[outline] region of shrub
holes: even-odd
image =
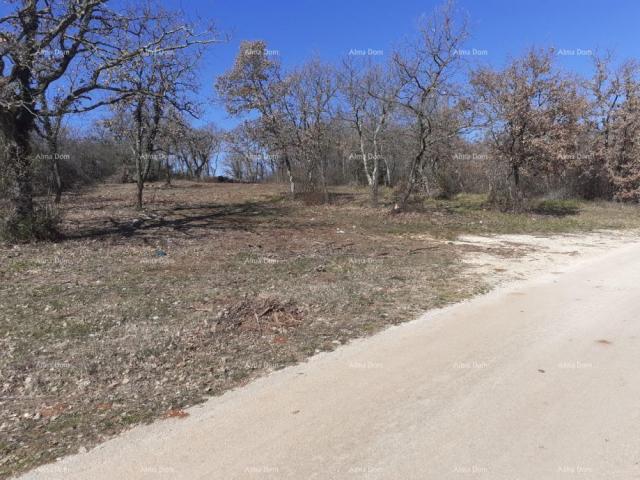
[[[19,219],[11,214],[0,222],[0,239],[11,243],[24,242],[35,240],[54,240],[60,238],[61,235],[58,229],[61,219],[59,211],[52,204],[46,204],[42,205],[35,205],[33,215],[26,219]]]
[[[574,215],[579,213],[580,209],[579,203],[575,200],[551,199],[547,199],[545,200],[540,200],[534,203],[532,207],[532,211],[541,214],[559,216]]]

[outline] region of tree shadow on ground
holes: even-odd
[[[204,204],[176,205],[170,208],[154,209],[147,209],[140,212],[135,218],[119,220],[109,216],[94,220],[89,225],[81,225],[77,230],[64,232],[63,240],[95,239],[113,237],[122,237],[126,238],[141,237],[148,235],[170,235],[175,232],[191,237],[205,236],[213,231],[237,230],[242,231],[254,231],[264,223],[269,223],[269,227],[273,228],[275,219],[286,218],[289,209],[285,206],[272,203],[256,202],[247,202],[234,204]]]
[[[345,205],[354,202],[359,199],[364,198],[364,195],[358,195],[353,193],[333,192],[328,192],[327,197],[322,191],[305,191],[297,193],[295,199],[302,202],[305,206],[324,205]]]

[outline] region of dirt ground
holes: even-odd
[[[603,231],[556,235],[539,235],[507,234],[487,236],[461,235],[455,243],[466,248],[478,247],[479,251],[470,251],[462,258],[467,268],[465,275],[472,278],[481,277],[493,287],[529,278],[535,275],[547,272],[559,274],[575,263],[576,256],[584,259],[597,256],[607,251],[638,240],[638,230],[624,230],[622,231]],[[506,256],[501,253],[509,249],[514,251],[514,256]]]
[[[63,198],[64,237],[60,242],[0,246],[0,474],[2,478],[76,451],[83,451],[131,426],[164,417],[183,417],[183,408],[243,384],[268,371],[278,369],[415,316],[420,312],[464,299],[506,281],[560,264],[565,259],[622,243],[636,236],[640,221],[637,208],[610,204],[583,204],[578,215],[505,214],[486,208],[479,197],[464,196],[452,201],[427,201],[411,213],[392,215],[387,207],[369,208],[364,190],[342,189],[334,192],[330,206],[288,200],[281,186],[178,182],[173,188],[149,185],[145,211],[132,209],[133,185],[104,185]]]

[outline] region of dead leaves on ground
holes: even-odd
[[[168,418],[178,418],[180,419],[185,418],[189,416],[189,413],[181,409],[169,409],[163,416],[163,418],[167,419]]]
[[[66,410],[67,405],[63,403],[57,403],[50,406],[45,406],[40,409],[39,413],[41,417],[46,418],[56,417]]]
[[[230,306],[221,311],[216,321],[216,327],[228,332],[270,334],[277,334],[281,335],[297,327],[302,323],[305,313],[291,302],[282,303],[274,299],[254,300],[245,299]]]

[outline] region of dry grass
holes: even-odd
[[[183,416],[182,408],[246,382],[264,372],[298,362],[314,354],[414,317],[417,313],[471,296],[485,287],[482,279],[464,280],[461,254],[466,247],[447,242],[461,233],[557,232],[584,229],[638,227],[638,210],[609,204],[582,205],[578,216],[512,215],[485,210],[481,197],[462,197],[450,202],[428,201],[413,213],[390,215],[387,209],[370,209],[364,191],[337,189],[332,205],[307,205],[287,200],[280,186],[190,183],[182,182],[170,189],[152,185],[147,191],[148,208],[142,213],[132,209],[133,185],[108,185],[63,199],[65,241],[0,247],[0,372],[0,476],[6,476],[93,445],[133,425],[159,418]]]

